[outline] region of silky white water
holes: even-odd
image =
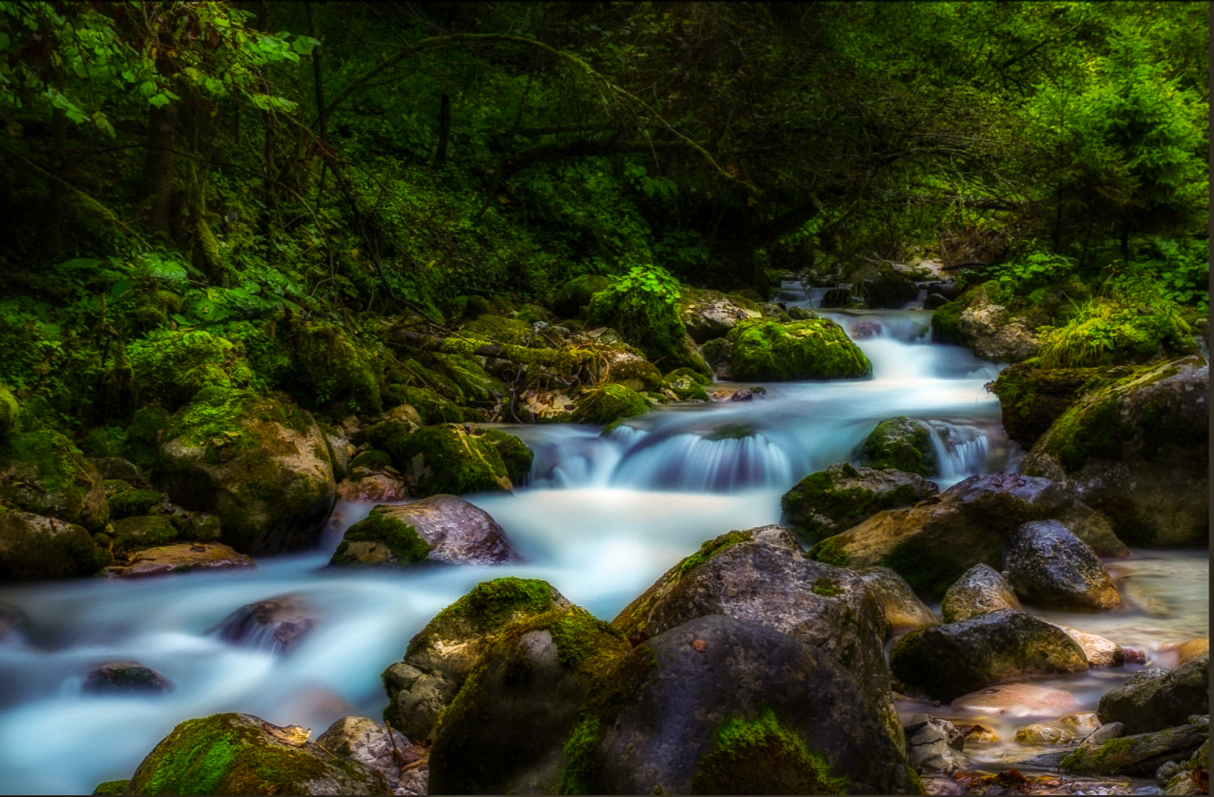
[[[332,570],[324,567],[344,528],[367,514],[370,505],[339,504],[320,548],[310,553],[261,560],[256,570],[186,574],[139,581],[87,580],[0,588],[0,602],[17,606],[31,617],[29,639],[0,643],[0,793],[89,793],[99,781],[130,777],[143,755],[184,719],[225,711],[249,712],[276,724],[301,724],[319,735],[333,720],[350,713],[378,718],[386,700],[379,676],[431,617],[482,580],[508,575],[545,579],[576,603],[608,621],[670,566],[720,533],[779,521],[779,497],[805,474],[852,458],[858,445],[881,419],[903,414],[930,421],[942,471],[942,488],[975,473],[1005,469],[1017,453],[1002,434],[996,400],[983,387],[999,370],[962,349],[927,343],[927,312],[891,311],[868,313],[825,313],[855,333],[874,366],[873,379],[765,385],[768,393],[751,401],[662,408],[611,431],[581,426],[507,427],[529,443],[537,453],[530,485],[509,494],[467,496],[501,523],[527,562],[503,567],[438,567],[392,572]],[[1153,606],[1152,610],[1064,620],[1150,652],[1202,633],[1208,625],[1208,565],[1189,553],[1154,553],[1118,564]],[[316,628],[288,652],[222,641],[214,629],[245,604],[287,594],[301,595],[317,610]],[[136,660],[171,680],[175,688],[167,694],[126,697],[83,695],[80,684],[91,667],[115,660]],[[1073,679],[1068,687],[1090,704],[1107,687],[1100,674]]]

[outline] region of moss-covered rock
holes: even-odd
[[[1136,676],[1121,686],[1104,694],[1099,702],[1098,717],[1102,723],[1122,722],[1126,733],[1142,733],[1160,730],[1170,726],[1183,724],[1191,714],[1207,714],[1209,710],[1209,657],[1207,653],[1189,660],[1169,672],[1153,675]]]
[[[175,414],[165,436],[153,481],[184,508],[218,515],[222,523],[225,543],[240,551],[253,554],[281,552],[305,548],[315,543],[337,493],[326,439],[310,415],[291,405],[242,391],[209,388],[200,392],[195,401]]]
[[[98,795],[113,796],[126,795],[130,793],[129,789],[130,779],[113,780],[100,783],[95,788],[91,795]]]
[[[5,385],[0,385],[0,441],[16,428],[20,407],[10,390]]]
[[[374,414],[382,411],[381,381],[375,365],[375,354],[364,344],[359,344],[340,326],[326,322],[306,321],[291,315],[280,326],[279,335],[291,359],[290,369],[278,375],[278,383],[302,402],[313,407],[336,406],[360,413]]]
[[[991,389],[999,397],[1003,424],[1009,438],[1028,449],[1083,395],[1108,386],[1134,373],[1134,366],[1118,366],[1107,368],[1059,368],[1045,369],[1029,363],[1017,363],[1001,371]]]
[[[838,463],[825,470],[810,474],[782,496],[781,505],[784,521],[804,543],[811,544],[852,527],[882,510],[908,506],[937,494],[939,490],[936,485],[914,474],[891,469],[856,468],[846,463]]]
[[[949,701],[997,682],[1037,675],[1050,675],[1087,671],[1088,663],[1081,647],[1059,628],[1043,620],[1019,611],[1004,609],[951,624],[936,626],[909,634],[898,641],[890,652],[890,673],[908,689],[939,701]]]
[[[836,323],[825,318],[784,324],[767,321],[739,322],[726,337],[733,344],[729,367],[733,379],[743,380],[787,381],[805,379],[859,378],[871,374],[872,366],[867,358]]]
[[[1209,536],[1209,483],[1208,438],[1209,389],[1207,361],[1195,356],[1142,369],[1109,385],[1086,394],[1060,416],[1032,448],[1023,464],[1024,473],[1052,478],[1083,494],[1085,501],[1108,518],[1118,536],[1130,544],[1142,546],[1203,545]]]
[[[115,551],[127,551],[162,546],[170,543],[177,538],[177,530],[166,515],[145,515],[125,518],[114,523],[113,544]]]
[[[507,475],[513,485],[517,486],[525,484],[529,477],[534,459],[534,452],[518,437],[498,429],[485,429],[480,432],[481,440],[488,443],[494,447],[505,466]]]
[[[296,726],[279,727],[248,714],[226,713],[186,721],[180,724],[147,755],[131,778],[128,794],[135,795],[188,794],[214,795],[297,794],[390,794],[381,774],[360,763],[339,757],[307,739],[309,732]]]
[[[405,439],[398,452],[392,452],[398,469],[406,476],[419,494],[430,495],[445,493],[458,495],[465,493],[508,490],[513,489],[506,466],[496,446],[489,440],[455,425],[424,426]]]
[[[1185,761],[1204,744],[1208,744],[1209,732],[1208,724],[1188,724],[1153,732],[1137,734],[1111,739],[1099,744],[1083,745],[1062,758],[1060,765],[1063,771],[1086,774],[1114,774],[1147,777],[1154,775],[1161,765],[1169,761]]]
[[[724,336],[740,321],[760,319],[765,314],[755,301],[735,295],[728,296],[718,291],[693,288],[683,288],[678,304],[679,315],[689,334],[697,343]]]
[[[1125,604],[1103,563],[1091,548],[1076,537],[1065,525],[1054,520],[1028,522],[1017,528],[1007,540],[1003,553],[1003,567],[1018,596],[1028,604],[1044,608],[1087,611],[1123,608]]]
[[[702,375],[688,368],[679,368],[664,377],[661,387],[672,392],[682,401],[709,401],[710,397],[704,386],[710,382]]]
[[[521,345],[543,345],[543,338],[538,338],[531,323],[522,320],[493,315],[482,315],[464,325],[463,332],[468,336],[494,342]]]
[[[1180,316],[1175,307],[1163,302],[1150,306],[1117,297],[1095,299],[1083,305],[1067,323],[1060,327],[1045,327],[1042,332],[1039,360],[1044,367],[1078,368],[1149,362],[1163,358],[1174,358],[1196,352],[1189,326]]]
[[[960,300],[953,300],[942,305],[933,312],[931,319],[931,337],[933,342],[947,344],[964,345],[964,340],[960,330],[960,315],[966,308],[966,304]]]
[[[616,421],[644,414],[650,410],[651,404],[646,398],[635,391],[621,384],[607,383],[584,390],[576,397],[573,417],[578,422],[599,425],[606,425]]]
[[[110,426],[100,426],[92,429],[79,441],[79,449],[87,456],[91,458],[107,458],[122,457],[125,452],[126,444],[126,431],[120,427]]]
[[[607,289],[610,285],[608,278],[597,275],[583,275],[571,279],[560,285],[550,299],[553,311],[563,318],[573,318],[579,315],[584,309],[588,307],[594,294]]]
[[[358,454],[350,461],[350,468],[363,468],[371,470],[380,470],[392,464],[392,456],[385,451],[375,449],[369,449]]]
[[[0,507],[0,579],[29,579],[58,578],[92,575],[108,562],[104,552],[99,549],[86,529],[78,525],[17,510]]]
[[[36,431],[11,434],[0,443],[0,495],[8,504],[32,513],[51,517],[81,526],[90,531],[101,531],[109,517],[103,478],[94,465],[64,436],[52,431]]]
[[[900,416],[879,422],[861,445],[861,457],[869,467],[879,469],[893,469],[928,477],[938,475],[939,467],[928,425],[922,421]]]
[[[367,518],[349,527],[329,563],[338,566],[366,565],[400,567],[417,564],[427,560],[434,547],[420,536],[414,527],[399,519],[383,513],[384,507],[376,507]]]
[[[481,414],[470,408],[462,407],[444,397],[434,390],[420,387],[404,387],[399,391],[403,400],[416,409],[423,424],[454,423],[481,420]]]
[[[253,376],[240,347],[226,338],[214,336],[203,330],[181,330],[155,329],[144,338],[127,345],[126,352],[133,370],[138,393],[147,402],[156,402],[172,411],[188,403],[201,388],[208,385],[241,388],[249,386]]]
[[[151,490],[138,490],[126,489],[110,495],[107,500],[110,512],[110,519],[115,521],[139,515],[146,515],[163,503],[163,495],[157,491]]]
[[[496,635],[517,621],[544,614],[554,609],[568,609],[573,605],[546,582],[507,577],[481,583],[430,621],[410,642],[404,659],[388,668],[382,675],[389,702],[384,711],[384,719],[416,741],[430,738],[439,717],[460,689],[474,665]]]
[[[875,309],[897,309],[917,299],[920,290],[912,279],[891,269],[885,270],[878,276],[863,282],[863,293],[868,307]]]
[[[135,412],[131,423],[127,429],[125,452],[126,458],[139,467],[145,469],[152,467],[156,462],[162,437],[169,425],[171,414],[159,406],[149,405],[139,409]]]

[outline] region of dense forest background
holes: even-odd
[[[1073,335],[1059,364],[1094,364],[1143,320],[1182,332],[1204,323],[1208,293],[1208,4],[1166,2],[528,3],[0,2],[0,210],[7,232],[0,244],[0,377],[29,413],[85,442],[86,453],[100,457],[151,396],[173,405],[173,384],[237,381],[330,414],[378,411],[393,401],[390,387],[409,382],[384,340],[411,323],[448,328],[487,306],[532,321],[524,305],[547,299],[572,278],[594,274],[660,299],[680,284],[769,294],[783,271],[830,283],[915,259],[939,259],[958,279]]]

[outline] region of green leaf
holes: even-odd
[[[301,55],[307,56],[310,55],[315,47],[320,46],[320,41],[306,36],[297,36],[292,43],[293,50]]]
[[[149,98],[149,103],[157,108],[162,107],[170,102],[169,98],[164,93],[160,93]]]

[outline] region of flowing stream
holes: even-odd
[[[872,379],[774,384],[754,400],[661,408],[610,431],[575,425],[507,427],[535,449],[531,484],[504,494],[467,496],[503,525],[527,563],[500,567],[437,567],[395,572],[344,571],[324,568],[345,527],[367,515],[371,505],[340,503],[317,551],[260,561],[256,570],[185,574],[139,581],[92,580],[12,586],[0,590],[0,602],[17,606],[32,618],[28,638],[0,642],[0,793],[90,793],[99,781],[129,777],[144,755],[180,721],[219,712],[240,710],[281,725],[300,724],[318,735],[339,716],[357,714],[378,718],[386,700],[379,676],[430,618],[481,581],[506,575],[546,579],[571,600],[607,621],[699,543],[725,532],[780,521],[779,497],[804,475],[847,459],[880,420],[902,414],[930,421],[946,487],[972,474],[1014,468],[1019,454],[1002,433],[997,402],[983,387],[999,370],[961,348],[928,343],[928,312],[822,312],[842,323],[874,363]],[[1150,552],[1116,563],[1117,572],[1131,581],[1144,609],[1100,616],[1050,617],[1146,651],[1149,659],[1166,659],[1165,646],[1208,633],[1208,560],[1203,552]],[[289,594],[300,595],[315,609],[316,627],[285,654],[272,639],[238,645],[221,639],[217,628],[244,604]],[[170,679],[173,691],[148,697],[83,694],[82,681],[91,667],[116,660],[136,660]],[[1101,693],[1130,675],[1129,667],[1050,682],[1074,695],[1081,708],[1092,711]],[[987,761],[1008,754],[1015,726],[1034,720],[1031,710],[987,716],[1006,741],[988,748]],[[786,283],[789,304],[811,305],[816,297]]]

